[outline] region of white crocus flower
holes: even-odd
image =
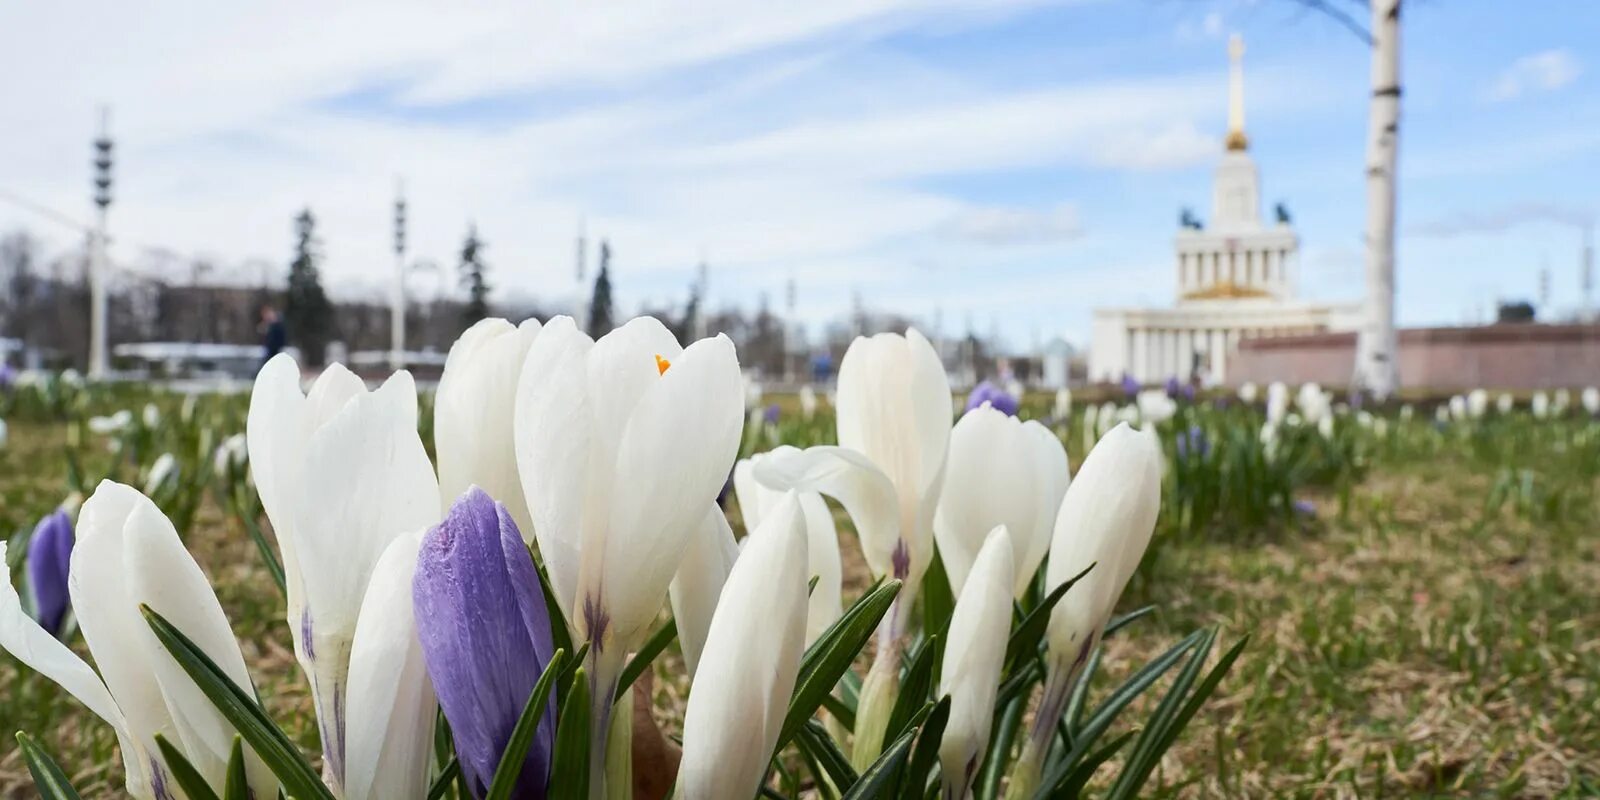
[[[350,654],[346,732],[345,800],[411,799],[424,797],[429,789],[438,705],[417,635],[413,607],[413,582],[422,532],[400,535],[385,549],[375,565],[363,599]]]
[[[325,370],[306,395],[301,395],[299,370],[292,358],[284,353],[271,359],[257,376],[247,420],[249,460],[262,503],[278,538],[287,585],[288,620],[296,654],[309,679],[321,728],[325,765],[336,787],[345,777],[351,660],[364,599],[381,556],[397,538],[431,527],[440,517],[438,484],[417,430],[417,397],[409,372],[396,372],[378,389],[369,393],[361,380],[336,363]]]
[[[1073,398],[1070,389],[1064,387],[1057,390],[1054,401],[1053,408],[1053,415],[1056,420],[1060,421],[1064,421],[1071,417],[1073,404],[1072,403]]]
[[[815,492],[800,492],[798,498],[807,528],[808,548],[808,580],[813,576],[819,581],[811,593],[808,609],[806,642],[808,646],[842,615],[842,565],[837,534],[832,515],[821,495]],[[769,453],[757,454],[736,464],[733,473],[733,482],[745,529],[754,532],[786,495],[784,491],[771,488],[759,482],[755,476],[755,465],[777,453],[779,458],[797,450],[791,446],[782,446]]]
[[[1240,401],[1248,405],[1253,405],[1258,398],[1258,386],[1253,382],[1245,382],[1239,387],[1237,395]]]
[[[1155,424],[1166,421],[1176,414],[1177,408],[1176,401],[1169,397],[1163,389],[1147,389],[1139,393],[1136,399],[1136,403],[1141,421],[1145,424]]]
[[[1099,409],[1096,432],[1097,436],[1102,436],[1118,422],[1119,409],[1115,403],[1109,401],[1102,403]]]
[[[1070,479],[1067,454],[1055,434],[1036,421],[1023,422],[985,404],[965,414],[952,429],[946,479],[934,525],[936,539],[953,593],[959,596],[986,537],[996,526],[1005,525],[1014,555],[1015,597],[1024,594],[1049,547],[1055,516]]]
[[[442,507],[448,507],[472,485],[478,486],[507,509],[525,541],[533,541],[533,525],[518,477],[513,435],[518,379],[528,350],[541,328],[532,318],[516,326],[501,318],[482,319],[466,330],[451,347],[435,394],[434,433]]]
[[[877,756],[898,686],[899,655],[906,639],[915,596],[933,554],[932,524],[943,482],[953,409],[951,389],[942,363],[930,342],[913,328],[903,335],[888,333],[854,339],[840,365],[836,410],[839,447],[822,446],[782,455],[775,453],[755,469],[758,480],[771,486],[818,492],[835,497],[849,512],[859,532],[866,561],[874,574],[903,580],[903,586],[878,631],[879,645],[874,663],[861,691],[854,760],[861,769]]]
[[[1279,424],[1284,423],[1288,411],[1289,399],[1289,390],[1284,383],[1276,381],[1268,385],[1266,405],[1266,415],[1268,423]]]
[[[1126,426],[1119,426],[1103,438],[1083,461],[1057,515],[1051,559],[1046,572],[1046,590],[1052,590],[1094,564],[1093,568],[1063,596],[1051,615],[1047,631],[1047,668],[1044,692],[1027,745],[1019,762],[1008,797],[1029,797],[1072,687],[1099,639],[1114,607],[1143,556],[1151,537],[1160,508],[1162,453],[1158,443]]]
[[[109,416],[99,416],[90,418],[88,422],[89,430],[98,435],[107,435],[125,430],[133,422],[133,413],[127,409],[122,409]]]
[[[1591,386],[1583,389],[1580,397],[1581,403],[1586,412],[1592,416],[1600,413],[1600,388]]]
[[[727,580],[716,610],[684,716],[683,749],[675,796],[700,800],[746,800],[758,792],[784,722],[804,646],[807,605],[807,537],[798,499],[791,495],[774,508],[749,540]]]
[[[1489,397],[1486,390],[1479,388],[1469,392],[1466,399],[1468,416],[1473,419],[1480,419],[1486,415],[1489,407]]]
[[[815,391],[809,383],[801,387],[798,393],[798,399],[803,420],[809,421],[813,418],[817,410],[818,404],[818,399]]]
[[[720,507],[714,503],[696,532],[691,536],[681,562],[669,588],[669,599],[677,629],[677,637],[682,649],[689,676],[694,677],[720,595],[740,551],[726,516]]]
[[[1564,415],[1570,406],[1571,400],[1571,393],[1567,388],[1563,387],[1555,390],[1552,395],[1550,409],[1553,414],[1557,416]]]
[[[246,437],[242,432],[227,437],[217,448],[213,456],[213,469],[218,474],[225,474],[230,467],[241,468],[248,463],[248,451]]]
[[[1496,405],[1498,413],[1502,415],[1510,414],[1513,410],[1515,405],[1515,398],[1509,393],[1501,393],[1497,398]]]
[[[142,414],[142,421],[145,428],[153,429],[159,426],[161,416],[158,407],[152,403],[148,403],[143,407]]]
[[[9,429],[7,424],[4,419],[0,419],[0,449],[3,449],[7,444],[9,436]]]
[[[1464,421],[1468,415],[1468,410],[1466,398],[1460,394],[1450,397],[1448,403],[1448,407],[1450,418],[1456,421]]]
[[[551,586],[576,641],[587,641],[594,710],[591,789],[600,788],[611,697],[627,653],[644,642],[686,550],[726,480],[738,450],[742,417],[741,377],[733,343],[723,334],[681,348],[671,333],[655,318],[638,317],[595,341],[577,329],[570,317],[551,319],[530,347],[519,378],[514,436],[518,470]]]
[[[965,588],[959,593],[949,624],[948,638],[944,653],[939,694],[951,698],[948,721],[939,747],[945,798],[966,798],[982,761],[989,740],[995,702],[1010,629],[1014,577],[1012,543],[1003,524],[989,532],[975,560]]]
[[[1550,401],[1549,396],[1543,390],[1533,393],[1530,403],[1530,409],[1534,417],[1540,419],[1544,419],[1550,415]]]
[[[81,508],[67,586],[83,638],[100,669],[100,674],[24,614],[17,594],[7,579],[0,590],[0,646],[66,690],[113,727],[122,751],[128,793],[141,800],[165,800],[178,790],[153,738],[159,733],[177,747],[211,787],[221,791],[235,730],[159,642],[138,610],[145,604],[178,628],[247,694],[254,692],[242,655],[220,605],[197,564],[184,548],[170,522],[150,500],[127,485],[104,481]],[[277,793],[275,779],[247,747],[247,775],[255,797],[270,797]]]
[[[147,495],[155,495],[173,474],[177,468],[177,464],[175,456],[169,452],[159,455],[149,469],[144,483],[143,492]]]

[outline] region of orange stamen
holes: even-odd
[[[658,371],[658,375],[663,374],[671,367],[671,362],[659,354],[655,354],[655,358]]]

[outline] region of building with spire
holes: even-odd
[[[1243,338],[1350,330],[1359,324],[1359,306],[1315,304],[1297,298],[1295,276],[1299,242],[1285,207],[1280,204],[1269,222],[1262,214],[1259,170],[1249,151],[1245,125],[1242,39],[1236,34],[1230,40],[1228,127],[1223,155],[1215,171],[1210,226],[1184,211],[1174,241],[1177,295],[1175,305],[1164,308],[1111,308],[1094,310],[1088,377],[1092,381],[1118,381],[1126,374],[1143,383],[1199,377],[1215,382],[1226,381],[1228,356]]]

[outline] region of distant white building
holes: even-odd
[[[1116,381],[1126,374],[1146,384],[1174,377],[1185,381],[1198,372],[1212,382],[1226,379],[1228,354],[1241,338],[1355,329],[1359,322],[1359,306],[1318,304],[1297,299],[1295,282],[1299,239],[1282,211],[1269,223],[1262,219],[1259,170],[1250,155],[1244,130],[1242,42],[1236,34],[1230,41],[1229,127],[1223,156],[1215,174],[1210,228],[1186,218],[1175,238],[1178,297],[1174,307],[1095,309],[1088,369],[1090,381]]]

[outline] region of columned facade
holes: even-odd
[[[1297,299],[1296,273],[1298,238],[1282,205],[1268,222],[1262,216],[1259,169],[1250,155],[1244,128],[1242,43],[1236,35],[1230,42],[1229,125],[1224,152],[1215,172],[1209,228],[1187,213],[1174,240],[1176,305],[1166,308],[1095,310],[1089,364],[1089,380],[1115,382],[1128,375],[1145,384],[1169,379],[1226,381],[1229,356],[1241,339],[1354,329],[1361,322],[1357,306],[1316,304]]]

